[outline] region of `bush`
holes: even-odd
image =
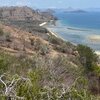
[[[85,65],[86,69],[91,70],[92,70],[94,65],[96,65],[97,60],[97,56],[91,48],[83,45],[78,45],[77,48],[78,51],[80,56],[80,60],[84,67]]]
[[[40,54],[45,55],[49,52],[50,49],[48,44],[42,42],[42,41],[38,39],[34,42],[35,50],[38,50]]]
[[[55,35],[50,35],[49,37],[49,41],[53,44],[59,45],[63,43],[63,39],[62,41],[61,39],[54,36]]]
[[[39,85],[39,80],[38,80],[40,76],[39,75],[40,71],[39,74],[37,71],[33,71],[35,72],[32,72],[29,78],[22,78],[26,80],[22,80],[22,79],[18,81],[16,80],[17,81],[16,84],[15,88],[13,87],[15,92],[18,97],[24,97],[25,100],[99,100],[100,98],[100,97],[98,97],[91,95],[87,88],[88,88],[87,85],[87,80],[83,78],[85,77],[80,77],[76,78],[76,79],[72,85],[71,88],[67,88],[67,90],[63,85],[56,87],[55,86],[51,87],[48,86],[42,87]],[[14,77],[10,77],[10,78],[9,80],[5,80],[10,82],[8,83],[10,83],[12,79],[11,78],[17,79],[20,77],[18,75],[17,78],[15,78],[15,76]],[[3,97],[0,97],[1,100],[7,100]],[[4,87],[0,88],[1,90],[2,91],[6,91],[2,88]],[[14,86],[13,83],[12,85]]]
[[[83,78],[85,77],[81,77],[81,71],[80,69],[69,62],[67,57],[60,55],[58,57],[52,58],[48,57],[44,57],[40,55],[34,55],[33,59],[25,58],[17,58],[7,54],[1,53],[0,54],[0,74],[6,73],[4,78],[2,78],[5,83],[9,86],[13,79],[16,79],[17,82],[14,82],[15,86],[14,91],[15,92],[17,96],[26,98],[24,99],[27,100],[70,100],[68,99],[77,100],[91,100],[91,98],[94,100],[100,100],[95,97],[96,96],[91,95],[88,89],[87,81],[88,80]],[[3,84],[0,81],[0,96],[0,100],[6,100],[4,96],[3,98],[1,95],[4,94],[5,89]],[[63,87],[63,79],[65,83],[65,80],[69,79],[69,78],[71,79],[67,81],[72,81],[72,82],[67,89],[66,85],[67,86],[64,82],[65,86],[64,84],[65,87]],[[25,80],[21,80],[17,81],[18,78],[22,78]]]
[[[64,42],[60,45],[58,45],[54,47],[54,49],[59,51],[60,52],[64,53],[73,54],[73,52],[75,48],[71,43],[67,42]]]
[[[8,42],[12,42],[10,33],[6,33],[5,35],[7,43]]]
[[[0,28],[0,36],[4,35],[4,33],[3,29]]]

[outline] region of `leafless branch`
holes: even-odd
[[[4,96],[5,95],[7,97],[14,98],[16,100],[17,99],[24,100],[24,97],[21,97],[17,96],[15,90],[14,92],[15,87],[19,81],[24,80],[22,81],[27,81],[31,82],[28,78],[18,77],[20,78],[16,79],[15,78],[11,81],[9,85],[8,85],[4,82],[2,78],[6,75],[1,75],[0,78],[1,83],[5,86]]]

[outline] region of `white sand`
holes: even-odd
[[[100,35],[92,35],[87,37],[89,38],[88,39],[95,42],[100,42]]]
[[[49,28],[46,28],[50,33],[56,37],[59,37],[55,34],[57,33],[52,32]]]
[[[39,24],[39,26],[43,26],[47,24],[47,22],[42,22],[44,23]]]
[[[95,52],[99,57],[100,55],[100,51],[95,51]]]

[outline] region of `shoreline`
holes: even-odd
[[[39,26],[43,26],[47,24],[47,22],[42,22],[44,23],[39,24]]]
[[[66,40],[61,37],[57,33],[52,31],[52,30],[50,30],[48,27],[45,27],[51,34],[54,35],[55,37],[62,39],[62,40],[67,42],[67,40]],[[42,26],[42,27],[48,24],[48,22],[43,22],[43,23],[39,24],[39,26]],[[97,51],[95,50],[95,52],[100,57],[100,51]],[[77,46],[77,44],[71,42],[73,45]],[[70,42],[70,41],[69,42]]]
[[[49,32],[50,33],[55,36],[55,37],[60,38],[65,41],[64,39],[57,35],[58,34],[52,31],[47,27],[45,27]],[[38,25],[41,26],[42,26],[42,27],[48,24],[48,22],[44,22]],[[52,20],[51,19],[51,21],[52,21]]]
[[[100,42],[100,35],[92,35],[87,37],[92,41],[96,42]]]
[[[49,25],[47,24],[51,22],[44,22],[38,25],[44,27],[51,33],[51,34],[58,38],[62,39],[64,41],[72,43],[75,47],[76,46],[78,45],[74,43],[64,39],[55,32],[54,32],[51,30],[50,29],[47,25]],[[51,21],[52,23],[52,20]]]

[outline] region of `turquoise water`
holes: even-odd
[[[63,13],[55,13],[55,15],[59,18],[57,19],[61,20],[61,22],[65,25],[69,25],[69,26],[82,28],[93,29],[100,30],[100,12],[95,12],[81,13],[65,13],[61,12]]]
[[[65,13],[61,12],[63,13],[59,12],[61,13],[55,13],[55,16],[57,16],[59,20],[57,22],[56,26],[52,26],[52,24],[49,28],[53,31],[56,32],[59,36],[63,38],[64,40],[69,41],[76,44],[84,44],[91,47],[93,49],[97,51],[100,51],[100,40],[99,40],[100,38],[95,40],[94,38],[93,40],[93,37],[100,37],[100,13],[93,12],[89,13]],[[92,37],[92,40],[91,38]]]

